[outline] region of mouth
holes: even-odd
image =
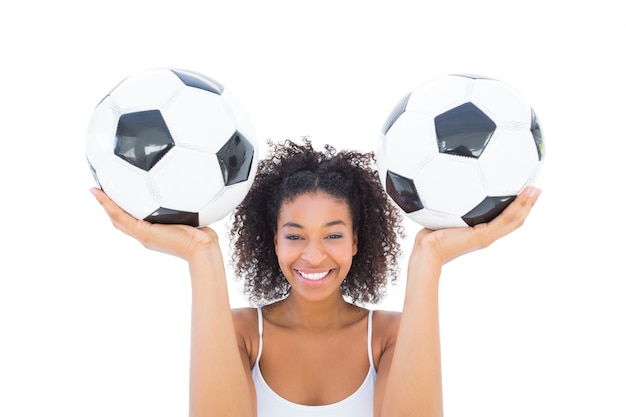
[[[308,281],[320,281],[327,277],[331,274],[332,270],[332,269],[329,270],[317,272],[305,272],[301,270],[296,270],[299,275],[303,278]]]

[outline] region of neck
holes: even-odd
[[[303,300],[294,294],[290,294],[281,304],[285,320],[293,326],[311,329],[327,329],[342,326],[349,320],[348,313],[355,311],[355,307],[351,304],[345,301],[341,293],[337,293],[337,295],[324,300],[316,301]]]

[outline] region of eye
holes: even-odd
[[[301,240],[302,238],[301,236],[293,234],[287,234],[289,235],[285,235],[285,239],[288,240],[295,241],[297,240]]]
[[[332,233],[327,236],[328,239],[339,239],[343,237],[343,235],[339,233]]]

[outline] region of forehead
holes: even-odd
[[[297,196],[292,199],[284,201],[280,207],[278,219],[279,224],[285,222],[294,222],[300,224],[325,224],[339,220],[343,221],[347,225],[351,225],[351,217],[348,202],[323,192],[316,192],[314,193],[307,193]]]

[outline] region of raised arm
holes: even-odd
[[[380,389],[383,394],[377,407],[378,415],[389,417],[409,416],[414,417],[438,417],[443,415],[443,404],[439,324],[438,299],[439,280],[443,264],[465,253],[484,248],[521,226],[541,192],[537,188],[527,187],[504,212],[491,222],[474,227],[447,229],[436,231],[424,229],[418,233],[408,264],[406,292],[404,306],[395,344],[389,352],[384,352],[381,358],[381,376],[385,386]]]
[[[191,279],[192,293],[191,342],[190,367],[190,394],[189,412],[192,417],[212,416],[237,417],[252,416],[256,415],[254,393],[249,368],[249,362],[241,353],[234,327],[229,301],[223,260],[216,233],[209,228],[197,228],[181,225],[165,225],[153,224],[133,218],[121,209],[99,189],[92,189],[92,192],[108,214],[114,226],[126,234],[136,239],[147,248],[180,257],[188,262]]]

